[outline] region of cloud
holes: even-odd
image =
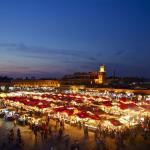
[[[75,50],[63,49],[50,48],[39,46],[31,46],[21,43],[18,44],[14,43],[0,43],[0,47],[8,48],[10,48],[6,50],[8,50],[20,52],[23,54],[23,53],[27,54],[25,53],[30,54],[51,54],[56,53],[54,54],[70,55],[78,55],[79,51],[80,52],[79,50]]]
[[[95,57],[89,57],[89,60],[93,61],[97,61],[97,58]]]
[[[0,43],[0,47],[16,47],[18,46],[14,43]]]
[[[19,66],[14,68],[11,66],[5,66],[6,69],[3,70],[8,71],[14,71],[22,73],[24,69],[24,72],[29,72],[32,74],[49,74],[46,72],[52,73],[56,72],[60,74],[72,73],[78,71],[90,71],[96,68],[95,66],[99,66],[94,64],[98,64],[99,60],[99,56],[97,57],[96,55],[92,54],[92,55],[87,52],[86,52],[79,50],[60,49],[48,48],[38,46],[30,46],[23,44],[4,43],[0,43],[0,47],[7,47],[9,51],[10,54],[10,50],[13,56],[15,54],[14,58],[20,58],[20,59],[15,61],[19,61],[18,64],[16,62],[15,65]],[[28,68],[24,68],[23,66],[24,62]]]
[[[90,54],[88,53],[86,53],[81,50],[67,49],[63,49],[51,48],[39,46],[29,46],[25,44],[21,43],[18,44],[14,43],[0,43],[0,47],[6,48],[5,50],[6,52],[6,50],[10,52],[12,51],[12,54],[14,51],[17,56],[28,57],[38,59],[47,59],[53,57],[51,56],[57,57],[55,56],[70,57],[74,57],[82,59],[93,60],[97,59],[88,55]]]
[[[28,54],[23,56],[28,58],[35,59],[44,59],[42,60],[50,59],[50,56],[41,56],[29,55]]]
[[[129,63],[133,60],[126,54],[124,60],[118,56],[122,56],[127,53],[127,50],[121,49],[123,50],[117,50],[109,55],[108,53],[100,55],[100,53],[99,52],[89,51],[75,50],[69,49],[63,49],[51,48],[39,46],[30,46],[25,44],[19,43],[21,44],[9,43],[0,43],[0,50],[1,54],[0,65],[1,63],[0,69],[0,73],[3,73],[13,75],[20,75],[24,76],[28,74],[29,75],[40,76],[49,76],[49,77],[53,75],[59,76],[63,76],[63,75],[81,71],[82,72],[95,71],[99,69],[99,65],[104,64],[106,64],[106,68],[108,68],[108,72],[112,72],[111,68],[115,68],[120,74],[125,75],[125,74],[130,75],[138,75],[149,76],[150,74],[149,70],[145,67],[148,65],[142,64],[145,66],[142,68],[138,68],[139,64]],[[125,58],[128,57],[128,61],[127,63]],[[135,53],[131,53],[133,54],[129,56],[134,56]],[[143,73],[142,73],[138,70],[142,70]],[[113,55],[117,56],[119,57],[113,57],[115,56]],[[128,53],[130,52],[128,49]],[[134,61],[136,60],[135,58]]]
[[[9,75],[15,77],[23,77],[28,76],[43,77],[58,77],[63,76],[64,73],[65,75],[65,68],[58,66],[53,65],[51,66],[39,66],[32,68],[33,67],[18,66],[8,65],[4,65],[6,66],[1,66],[0,69],[0,74],[3,75]]]
[[[115,52],[115,56],[120,56],[125,54],[126,52],[126,50],[122,49],[123,50],[119,50]]]

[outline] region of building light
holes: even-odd
[[[105,72],[105,66],[103,65],[101,66],[100,67],[100,72]]]

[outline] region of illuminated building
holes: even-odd
[[[100,65],[100,69],[98,73],[98,77],[99,78],[95,79],[95,83],[98,84],[104,84],[106,76],[105,67],[103,64],[101,67]]]
[[[12,83],[14,87],[59,87],[60,86],[60,82],[57,80],[14,80]]]
[[[89,72],[78,72],[71,75],[67,75],[63,77],[65,78],[63,78],[61,84],[64,85],[101,85],[105,83],[106,74],[105,67],[103,64],[102,67],[101,65],[99,71]]]

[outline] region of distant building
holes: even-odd
[[[94,80],[96,84],[104,84],[105,83],[106,75],[105,66],[103,64],[101,67],[100,65],[100,69],[98,73],[97,71],[97,78],[95,79]]]
[[[14,80],[12,83],[14,87],[59,87],[60,86],[60,82],[57,80]]]
[[[103,65],[101,66],[100,67],[99,71],[89,72],[78,72],[71,75],[65,75],[62,80],[61,85],[101,85],[105,83],[106,75],[105,66]]]

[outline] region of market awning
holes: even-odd
[[[88,118],[90,116],[85,112],[80,112],[76,114],[78,117],[83,119],[84,118]]]
[[[108,120],[115,126],[119,126],[123,125],[121,122],[113,118]]]

